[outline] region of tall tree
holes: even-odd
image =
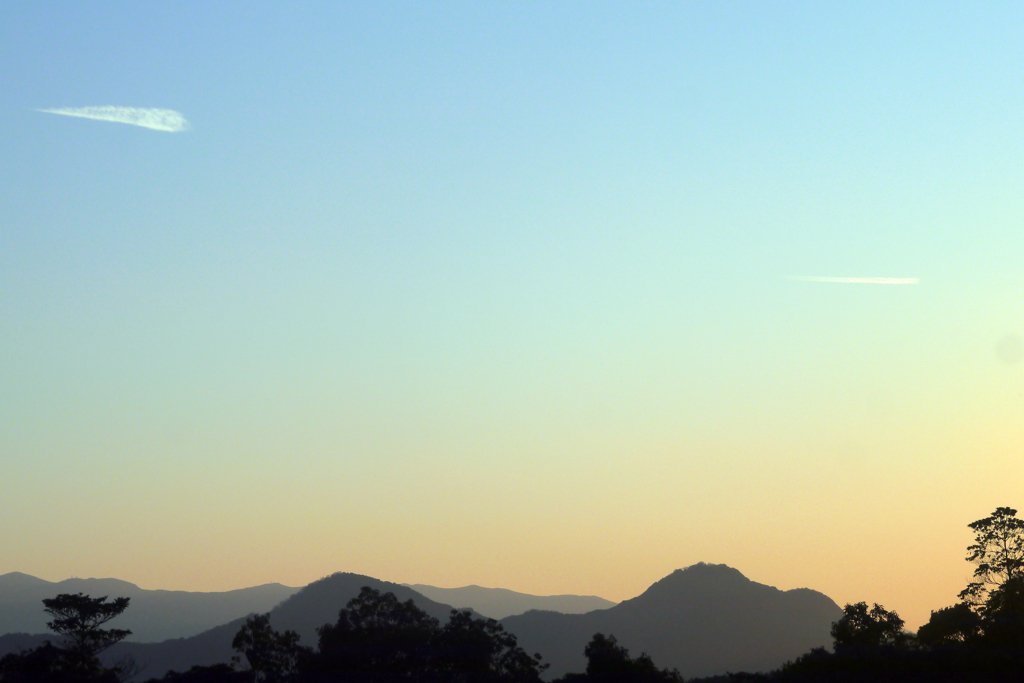
[[[43,600],[44,611],[54,619],[46,624],[51,630],[70,639],[71,649],[84,656],[92,658],[130,635],[132,631],[121,629],[101,629],[100,626],[119,616],[129,606],[130,597],[120,597],[108,603],[108,596],[96,598],[80,593],[76,594],[60,594],[53,598]]]
[[[121,683],[139,672],[131,658],[125,658],[113,667],[103,667],[97,655],[131,634],[128,630],[99,628],[122,613],[130,602],[126,596],[107,603],[108,597],[95,598],[79,593],[58,595],[54,598],[43,600],[45,612],[54,618],[47,625],[53,631],[65,637],[66,642],[57,647],[48,641],[43,646],[24,652],[10,654],[0,659],[0,683]]]
[[[1021,575],[1024,570],[1024,520],[1016,518],[1017,510],[1007,507],[999,507],[988,517],[968,524],[975,534],[975,542],[967,548],[967,560],[975,564],[974,579],[958,596],[983,614],[993,591]]]

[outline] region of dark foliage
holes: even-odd
[[[917,638],[920,645],[927,647],[951,646],[976,641],[981,633],[982,619],[964,602],[932,612],[929,622],[918,629]]]
[[[1008,650],[964,645],[929,648],[902,648],[886,645],[875,648],[867,648],[831,653],[821,650],[813,651],[782,668],[771,677],[783,683],[798,683],[874,681],[881,683],[1000,683],[1023,680],[1021,674],[1024,669],[1024,652],[1012,649]]]
[[[968,547],[966,559],[975,564],[974,579],[960,594],[961,600],[983,610],[992,592],[1020,575],[1024,569],[1024,521],[1016,518],[1017,510],[1007,507],[999,507],[988,517],[967,525],[975,532],[975,543]]]
[[[5,683],[118,683],[138,673],[133,661],[126,659],[113,667],[103,667],[97,655],[131,634],[129,630],[105,629],[98,628],[121,614],[128,606],[129,598],[118,598],[108,604],[107,597],[95,598],[79,594],[61,594],[52,599],[43,599],[44,611],[54,619],[48,623],[49,628],[64,637],[64,641],[56,646],[47,640],[44,645],[23,652],[10,654],[0,659],[0,682]]]
[[[255,683],[269,683],[284,680],[297,670],[300,658],[305,655],[307,649],[300,646],[298,634],[290,630],[280,633],[270,627],[269,614],[250,616],[233,640],[232,645],[234,650],[245,656]],[[239,656],[233,660],[239,662]]]
[[[43,599],[44,611],[54,618],[46,625],[53,631],[71,640],[71,647],[87,657],[94,657],[130,635],[132,631],[120,629],[104,629],[98,628],[123,613],[129,604],[129,597],[116,598],[111,604],[107,602],[108,597],[93,598],[78,592],[78,594],[61,594],[51,599]]]
[[[844,616],[832,625],[831,634],[834,640],[834,647],[838,651],[848,648],[872,648],[884,645],[903,646],[909,642],[909,635],[903,630],[904,622],[896,612],[886,610],[877,603],[869,610],[865,601],[854,604],[848,604],[843,607]]]
[[[367,587],[340,612],[337,622],[320,627],[318,650],[301,658],[299,680],[320,682],[345,681],[373,683],[407,682],[500,683],[539,683],[542,667],[539,656],[527,655],[517,644],[515,636],[507,632],[494,620],[473,618],[471,614],[454,610],[444,628],[411,601],[401,602],[391,593],[383,593]]]
[[[1003,648],[1012,647],[1024,648],[1024,577],[1016,576],[989,593],[988,600],[982,607],[981,627],[982,631],[981,639],[982,643],[990,646]]]
[[[559,683],[682,683],[683,679],[677,670],[659,669],[645,652],[635,658],[630,657],[628,649],[618,644],[613,634],[607,637],[597,632],[586,647],[584,653],[588,662],[585,674],[568,674],[559,679]]]
[[[5,683],[118,683],[121,679],[118,670],[102,668],[96,658],[83,657],[79,651],[55,646],[48,642],[42,646],[21,653],[9,654],[0,659],[0,682]]]
[[[327,624],[318,629],[319,645],[317,655],[304,667],[308,670],[339,672],[363,675],[374,674],[387,677],[393,674],[406,674],[410,676],[421,676],[429,670],[431,641],[440,627],[438,621],[416,607],[411,600],[401,603],[393,593],[382,593],[364,586],[359,596],[350,601],[341,611],[336,624]]]
[[[475,618],[468,612],[455,610],[437,637],[435,669],[444,680],[461,681],[530,682],[539,680],[539,674],[546,667],[540,664],[541,655],[528,655],[517,643],[516,636],[507,632],[496,620]]]

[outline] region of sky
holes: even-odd
[[[916,628],[967,585],[969,524],[1001,506],[1024,506],[1024,42],[1024,7],[1018,3],[880,2],[450,3],[61,3],[0,3],[0,519],[0,573],[19,571],[45,578],[118,577],[151,589],[224,590],[270,582],[299,586],[340,570],[411,584],[498,586],[536,594],[577,593],[626,600],[677,568],[703,561],[729,564],[761,584],[819,589],[838,602],[880,602]]]

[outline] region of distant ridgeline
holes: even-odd
[[[0,576],[0,635],[17,633],[37,634],[46,632],[47,616],[41,611],[41,601],[61,593],[78,593],[130,597],[132,606],[119,620],[132,634],[129,640],[137,642],[157,642],[168,639],[189,637],[253,613],[268,612],[301,589],[277,584],[271,584],[224,592],[193,592],[143,589],[131,583],[116,579],[70,579],[58,582],[50,582],[22,573],[14,572]],[[471,609],[483,616],[497,619],[537,609],[568,613],[583,613],[611,607],[617,603],[598,597],[569,595],[537,596],[503,589],[472,586],[451,589],[422,585],[402,584],[438,603]]]
[[[134,584],[116,579],[69,579],[58,582],[50,582],[22,573],[0,574],[0,635],[17,633],[30,634],[46,633],[48,617],[42,610],[42,600],[62,593],[125,597],[131,598],[131,607],[117,620],[121,627],[132,631],[131,641],[156,642],[195,635],[251,613],[267,612],[300,590],[277,583],[223,592],[195,592],[141,589]]]
[[[462,607],[468,607],[489,618],[500,619],[534,610],[542,610],[570,614],[581,614],[615,606],[615,602],[594,596],[567,595],[537,596],[499,588],[485,588],[475,585],[458,588],[441,588],[420,584],[402,584],[435,601]]]
[[[844,613],[825,595],[808,589],[784,591],[750,581],[739,572],[724,565],[699,564],[669,575],[632,600],[583,614],[564,614],[552,611],[532,611],[500,620],[501,625],[516,637],[526,653],[540,652],[550,667],[543,676],[548,679],[586,669],[585,648],[596,632],[611,635],[634,655],[647,653],[659,667],[676,668],[686,677],[711,675],[732,671],[769,671],[813,648],[830,644],[830,625]],[[271,626],[278,631],[295,630],[304,645],[316,646],[316,628],[335,621],[340,610],[365,587],[394,594],[400,601],[412,600],[418,608],[445,624],[454,606],[430,599],[409,587],[354,574],[338,573],[298,590],[268,612]],[[114,662],[129,655],[144,668],[146,678],[163,676],[168,670],[185,671],[192,666],[231,662],[233,640],[247,620],[241,615],[235,620],[193,636],[159,643],[121,642],[100,656],[104,662]],[[0,655],[38,644],[50,636],[0,636]],[[123,595],[111,586],[99,591],[90,587],[91,594]],[[125,614],[123,627],[128,627],[128,616],[135,604]]]
[[[17,573],[0,577],[0,591],[9,605],[27,605],[32,591],[85,588],[116,598],[63,593],[42,600],[56,634],[9,634],[0,636],[0,683],[123,683],[144,671],[148,680],[166,683],[335,683],[542,683],[542,676],[558,683],[677,683],[700,676],[707,683],[964,683],[1018,683],[1024,679],[1024,522],[1013,508],[999,507],[990,516],[967,525],[976,535],[966,554],[976,571],[955,604],[933,611],[928,623],[912,634],[897,613],[864,601],[840,607],[825,595],[809,589],[781,590],[754,582],[726,565],[699,564],[671,573],[637,597],[613,606],[575,615],[537,609],[497,621],[433,600],[407,586],[353,574],[336,573],[293,593],[268,612],[244,616],[190,637],[154,643],[128,642],[127,622],[107,631],[100,627],[127,609],[131,598],[116,593],[139,591],[133,584],[103,581],[51,584]],[[492,600],[523,600],[523,594],[475,587],[456,595],[460,601],[483,593]]]

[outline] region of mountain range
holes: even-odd
[[[0,633],[46,633],[49,618],[43,611],[42,600],[64,593],[82,593],[93,596],[130,597],[130,607],[117,621],[117,627],[132,630],[131,640],[139,642],[156,642],[195,635],[248,614],[267,612],[301,589],[275,583],[224,592],[193,592],[143,589],[132,583],[116,579],[69,579],[58,582],[51,582],[18,572],[0,575]]]
[[[639,596],[608,608],[577,614],[535,610],[499,620],[529,653],[539,652],[550,666],[546,679],[585,669],[583,650],[595,632],[614,636],[635,656],[646,651],[659,667],[676,668],[686,677],[715,675],[731,671],[768,671],[816,646],[828,646],[830,624],[842,615],[841,608],[827,596],[807,588],[784,591],[749,580],[738,571],[724,565],[698,564],[665,577]],[[276,630],[297,630],[305,645],[316,645],[316,628],[337,620],[337,612],[365,586],[395,594],[401,601],[413,600],[419,608],[443,622],[454,607],[432,599],[407,586],[355,574],[337,573],[304,587],[270,610],[270,622]],[[183,671],[196,664],[205,665],[231,660],[231,641],[245,620],[243,616],[197,635],[157,643],[121,642],[103,655],[109,663],[129,655],[145,668],[140,680],[161,676],[170,669]],[[11,634],[0,637],[0,655],[38,644],[54,636]]]
[[[596,596],[565,595],[537,596],[499,588],[486,588],[474,585],[457,588],[441,588],[420,584],[403,584],[423,595],[438,602],[470,608],[484,616],[498,620],[532,610],[542,610],[570,614],[580,614],[612,607],[617,603]]]
[[[189,637],[253,613],[266,613],[301,589],[271,584],[224,592],[193,592],[143,589],[134,584],[117,579],[70,579],[58,582],[51,582],[18,572],[0,575],[0,635],[7,633],[37,634],[46,632],[49,618],[43,611],[41,601],[61,593],[84,593],[92,596],[131,597],[130,608],[117,620],[121,627],[132,631],[131,642],[152,642]],[[568,613],[581,613],[614,606],[614,602],[599,597],[567,595],[538,596],[497,588],[470,586],[449,589],[420,584],[401,584],[436,602],[473,610],[481,616],[497,619],[537,609]]]
[[[316,628],[326,623],[336,621],[339,610],[365,586],[385,592],[392,592],[403,601],[413,599],[419,608],[436,618],[446,620],[453,608],[434,602],[404,586],[354,574],[338,573],[307,585],[270,611],[272,626],[279,631],[294,630],[300,634],[303,644],[315,646],[317,642]],[[247,618],[243,616],[188,638],[178,638],[152,643],[122,641],[101,655],[104,664],[111,665],[126,657],[130,657],[143,668],[139,680],[161,677],[169,670],[185,671],[194,665],[209,665],[229,662],[235,653],[230,645]],[[30,635],[16,633],[0,636],[0,658],[5,654],[40,645],[47,640],[57,641],[59,637],[54,635]]]

